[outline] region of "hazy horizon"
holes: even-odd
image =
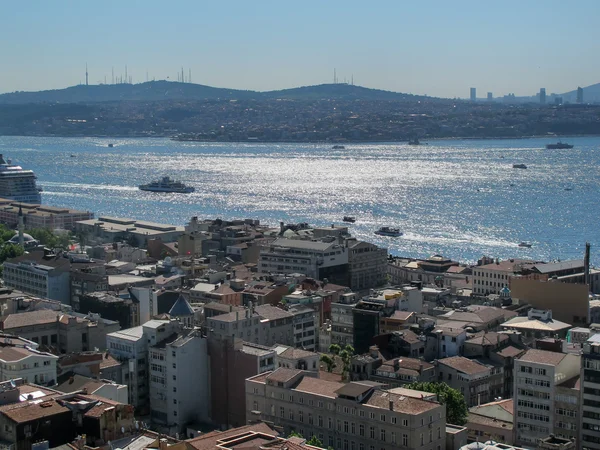
[[[33,0],[25,4],[11,3],[5,6],[0,22],[0,58],[4,69],[0,74],[0,93],[59,89],[85,82],[85,65],[87,61],[90,84],[112,83],[112,67],[116,78],[125,75],[125,67],[134,84],[153,79],[175,81],[183,66],[186,79],[190,69],[193,83],[225,88],[266,91],[333,82],[334,67],[339,82],[354,80],[356,85],[383,90],[441,97],[468,97],[470,87],[477,87],[478,97],[484,97],[489,90],[496,98],[509,93],[529,97],[545,87],[548,94],[566,92],[599,82],[600,62],[593,56],[600,52],[600,32],[594,24],[600,4],[592,0],[583,0],[574,5],[559,1],[533,2],[505,1],[497,5],[466,0],[461,2],[432,1],[425,4],[382,2],[367,7],[361,1],[303,2],[301,9],[282,2],[264,1],[258,4],[235,1],[206,4],[189,0],[183,0],[169,6],[155,0],[123,2],[109,0],[100,5],[86,2]]]

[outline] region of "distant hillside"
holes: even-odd
[[[320,85],[300,87],[282,90],[265,92],[264,95],[273,98],[279,98],[303,100],[331,99],[354,100],[381,100],[386,101],[397,100],[419,100],[427,97],[368,88],[354,85],[344,84],[324,84]]]
[[[327,84],[264,92],[238,90],[213,87],[197,84],[163,81],[155,81],[136,84],[94,85],[79,85],[62,89],[33,92],[19,92],[0,94],[0,104],[57,103],[88,103],[126,101],[144,101],[149,102],[167,100],[190,100],[273,99],[315,100],[324,99],[353,100],[413,101],[427,98],[413,95],[380,90],[345,84]]]
[[[591,103],[600,102],[600,82],[583,88],[583,95],[584,103]],[[563,97],[563,101],[572,103],[576,102],[577,90],[574,90],[560,95]]]

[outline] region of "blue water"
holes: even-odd
[[[415,147],[402,144],[366,144],[346,145],[346,150],[333,150],[326,144],[183,143],[160,139],[45,138],[0,137],[0,152],[26,168],[34,170],[44,191],[42,198],[45,204],[93,211],[97,216],[110,215],[183,225],[194,215],[204,218],[254,218],[275,225],[280,221],[305,221],[317,225],[338,224],[344,215],[355,215],[358,221],[349,227],[356,236],[388,247],[392,254],[421,257],[437,254],[472,263],[484,254],[498,258],[527,257],[548,260],[582,258],[585,241],[592,242],[592,261],[600,264],[600,138],[577,137],[568,139],[576,147],[571,150],[545,150],[544,146],[553,139],[433,141],[426,146]],[[168,175],[196,187],[194,194],[160,194],[138,191],[137,185]],[[372,232],[385,224],[404,230],[404,236],[397,238],[377,237]],[[532,242],[532,249],[518,248],[519,241]],[[525,163],[527,170],[512,169],[512,163]]]

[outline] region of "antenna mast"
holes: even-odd
[[[86,61],[86,85],[87,87],[88,85],[88,66]]]

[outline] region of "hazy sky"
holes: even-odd
[[[147,70],[151,78],[176,80],[178,71],[192,69],[192,82],[215,86],[243,89],[267,90],[332,82],[335,67],[340,81],[354,77],[355,84],[396,91],[447,97],[467,97],[470,86],[476,87],[481,98],[490,90],[497,96],[513,92],[517,95],[532,95],[541,87],[559,93],[600,82],[600,0],[531,0],[473,1],[451,0],[337,1],[329,0],[311,1],[139,0],[37,0],[13,1],[3,0],[0,9],[0,92],[62,88],[85,81],[85,62],[89,65],[90,83],[111,82],[111,66],[117,75],[124,74],[126,64],[134,82],[145,81]]]

